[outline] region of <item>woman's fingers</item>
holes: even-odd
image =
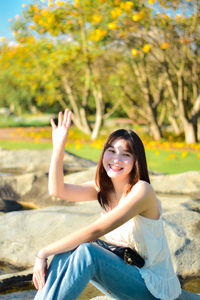
[[[39,289],[39,283],[36,276],[35,272],[34,271],[33,278],[33,283],[36,289]]]
[[[64,113],[64,117],[62,119],[62,112],[59,112],[58,115],[58,127],[63,126],[67,127],[68,128],[70,127],[71,121],[71,113],[72,115],[71,110],[70,112],[67,108]],[[51,119],[50,122],[53,129],[56,129],[56,127],[55,123],[53,119]]]
[[[70,127],[71,119],[71,110],[70,112],[67,108],[64,113],[63,125],[68,128]]]
[[[42,289],[45,284],[45,274],[38,270],[39,271],[35,271],[33,277],[33,283],[36,289]]]
[[[52,129],[56,129],[56,127],[55,123],[53,119],[51,119],[50,121],[52,128]]]
[[[62,112],[59,112],[58,117],[58,126],[62,126],[62,122],[63,124],[62,119]]]
[[[67,108],[64,113],[63,124],[65,127],[66,125],[66,124],[68,117],[69,110]]]

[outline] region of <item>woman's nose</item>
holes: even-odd
[[[121,161],[121,155],[119,154],[115,154],[113,160],[114,162],[118,162]]]

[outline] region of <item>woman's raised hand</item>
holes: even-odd
[[[67,108],[64,113],[64,117],[62,116],[62,112],[59,112],[58,117],[58,125],[56,126],[53,120],[54,119],[51,119],[52,133],[52,140],[54,149],[59,149],[64,148],[67,141],[69,128],[71,123],[71,110],[70,112]]]

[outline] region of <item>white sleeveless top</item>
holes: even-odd
[[[106,241],[122,246],[128,246],[131,248],[135,248],[140,255],[145,259],[145,263],[144,267],[138,269],[147,287],[153,296],[162,300],[175,300],[181,293],[181,288],[180,283],[174,271],[171,259],[171,256],[164,230],[162,215],[162,209],[160,204],[161,215],[158,220],[149,219],[140,215],[135,216],[135,217],[114,230],[105,235]],[[103,214],[107,213],[104,210]]]

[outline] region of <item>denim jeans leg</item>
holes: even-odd
[[[151,294],[147,288],[145,283],[140,274],[138,268],[132,265],[128,265],[120,258],[114,254],[104,249],[97,245],[93,246],[96,247],[94,256],[93,258],[95,262],[95,274],[90,282],[103,293],[115,299],[126,300],[155,300],[156,298]]]
[[[73,300],[77,299],[88,283],[90,279],[94,276],[95,270],[95,266],[89,251],[90,245],[86,243],[81,245],[73,251],[72,251],[57,255],[55,255],[49,267],[46,278],[46,282],[44,288],[36,294],[35,300]]]
[[[121,258],[97,245],[90,243],[84,243],[73,251],[57,255],[53,259],[49,267],[47,274],[46,283],[43,289],[37,293],[35,300],[73,300],[77,299],[90,280],[95,286],[106,294],[116,299],[127,300],[151,300],[155,299],[148,290],[136,267],[125,264]]]

